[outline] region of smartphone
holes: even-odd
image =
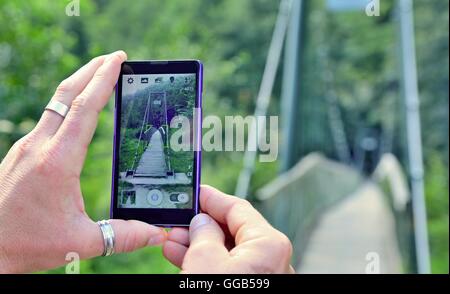
[[[202,67],[202,62],[195,60],[171,60],[169,61],[128,61],[123,63],[116,87],[113,166],[111,208],[110,210],[111,218],[140,220],[150,224],[167,227],[188,226],[191,220],[199,211],[199,192],[201,157],[200,139],[201,135]]]

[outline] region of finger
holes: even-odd
[[[118,51],[109,55],[101,66],[97,70],[91,80],[85,88],[72,102],[71,108],[67,116],[55,136],[55,141],[61,143],[67,147],[66,149],[77,155],[85,156],[89,144],[95,131],[99,112],[103,109],[109,98],[117,81],[121,66],[127,57],[124,51]]]
[[[164,229],[142,222],[133,220],[127,220],[129,221],[114,219],[109,220],[115,236],[115,244],[114,249],[115,253],[130,252],[146,246],[154,246],[163,244],[167,238],[167,234]],[[96,223],[95,226],[91,228],[90,232],[91,242],[87,242],[87,252],[85,255],[87,258],[101,255],[104,249],[103,236],[99,226]]]
[[[193,218],[190,225],[189,232],[190,244],[188,253],[196,258],[220,260],[221,257],[228,257],[228,251],[224,245],[225,237],[223,232],[218,224],[211,217],[206,214],[200,213]]]
[[[177,242],[168,240],[164,243],[163,248],[163,254],[168,260],[170,262],[174,265],[180,268],[181,268],[184,258],[185,255],[188,249],[189,248]]]
[[[184,228],[174,228],[170,230],[167,236],[167,240],[163,246],[163,254],[170,262],[176,266],[181,268],[182,263],[187,250],[189,245],[189,231]]]
[[[253,208],[249,202],[238,197],[227,195],[212,187],[208,186],[202,185],[200,191],[200,204],[203,211],[219,222],[227,225],[231,235],[236,238],[235,239],[236,246],[242,242],[270,234],[274,230],[257,210]]]
[[[137,249],[148,246],[155,246],[163,244],[167,237],[167,232],[163,229],[140,221],[130,220],[127,221],[114,219],[109,221],[113,228],[115,235],[115,250],[117,253],[134,251]]]
[[[189,230],[184,228],[174,228],[170,231],[169,231],[167,239],[168,240],[178,243],[182,245],[189,246]]]
[[[103,64],[106,56],[100,56],[93,59],[88,63],[82,67],[69,77],[59,84],[51,100],[60,102],[70,107],[71,104],[75,97],[80,94],[92,78],[97,69]],[[55,134],[63,121],[63,117],[53,111],[45,110],[42,115],[41,118],[36,127],[36,131],[44,134],[47,136],[51,136]]]

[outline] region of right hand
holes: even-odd
[[[227,195],[209,186],[201,186],[200,205],[204,213],[199,214],[193,218],[189,230],[181,228],[175,228],[169,232],[167,240],[164,244],[163,249],[164,256],[175,265],[181,268],[183,273],[295,273],[290,263],[292,252],[292,246],[290,240],[282,233],[272,227],[263,217],[248,201],[233,196]]]

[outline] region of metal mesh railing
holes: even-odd
[[[283,174],[257,192],[255,204],[270,223],[283,232],[292,240],[295,249],[294,260],[298,257],[305,248],[310,233],[320,215],[328,208],[356,190],[364,180],[357,170],[342,164],[332,161],[317,153],[312,153],[303,158],[299,163],[287,172]]]

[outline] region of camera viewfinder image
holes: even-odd
[[[170,128],[170,123],[173,118],[181,116],[188,119],[192,126],[193,111],[195,104],[196,74],[147,74],[145,75],[123,75],[122,84],[121,122],[119,157],[119,163],[118,208],[175,208],[192,209],[194,152],[192,150],[186,151],[175,151],[170,145],[171,134],[181,130],[177,128]]]

